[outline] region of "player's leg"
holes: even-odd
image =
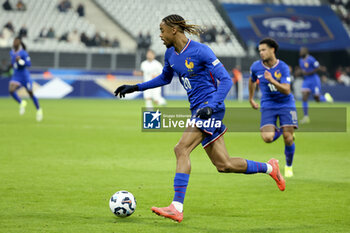
[[[181,138],[174,148],[174,150],[176,157],[177,162],[176,171],[178,173],[183,173],[190,174],[191,169],[190,160],[189,156],[193,149],[195,149],[198,144],[203,140],[204,136],[203,132],[198,129],[199,128],[193,127],[188,127],[183,134]]]
[[[148,109],[152,109],[153,107],[152,99],[152,95],[151,91],[153,90],[147,90],[143,92],[143,94],[145,102],[145,107]]]
[[[277,117],[276,111],[272,109],[263,109],[261,113],[261,121],[260,126],[261,136],[265,143],[270,143],[276,140],[281,136],[282,132],[276,125]]]
[[[334,102],[333,97],[328,93],[323,94],[325,95],[320,94],[318,95],[314,95],[314,98],[316,102],[327,102],[332,103]]]
[[[22,115],[25,113],[25,110],[27,103],[26,101],[21,99],[16,92],[19,87],[20,89],[21,84],[20,82],[14,81],[10,81],[9,86],[9,91],[10,95],[14,98],[15,101],[19,103],[19,114]]]
[[[243,173],[247,174],[264,173],[270,174],[270,175],[276,182],[279,188],[282,192],[285,188],[285,182],[283,177],[280,173],[279,169],[278,160],[272,159],[267,163],[258,162],[241,158],[235,157],[230,157],[227,151],[224,140],[224,136],[220,136],[222,137],[217,138],[211,143],[205,147],[206,152],[212,162],[216,167],[219,172],[232,173]]]
[[[26,87],[25,85],[27,91],[35,106],[37,111],[36,116],[36,120],[38,121],[42,121],[43,117],[43,113],[41,108],[40,107],[38,98],[34,95],[32,87],[32,81],[30,80],[26,83]]]
[[[329,93],[321,94],[321,82],[319,78],[315,80],[315,84],[313,94],[314,92],[314,98],[316,102],[326,102],[333,103],[333,98]]]
[[[302,103],[303,111],[304,115],[302,120],[301,121],[302,124],[307,123],[311,122],[310,121],[310,119],[308,113],[308,101],[310,93],[310,89],[303,89],[302,92]]]
[[[281,130],[283,129],[279,129],[273,125],[265,125],[260,129],[261,133],[261,136],[265,143],[270,143],[278,139],[281,135],[283,131]]]
[[[323,95],[321,95],[320,90],[320,85],[318,86],[316,82],[313,87],[313,92],[312,90],[313,96],[316,102],[325,102],[325,99]]]
[[[16,92],[17,90],[21,85],[21,84],[15,81],[10,81],[9,86],[9,92],[10,94],[14,99],[16,101],[20,104],[22,101],[22,99],[18,96]]]
[[[294,132],[294,126],[287,126],[283,127],[283,135],[285,146],[285,152],[284,150],[286,162],[285,171],[285,176],[287,177],[291,177],[293,176],[293,172],[292,167],[295,150],[295,145],[293,136]]]
[[[283,127],[283,135],[285,146],[285,152],[284,150],[286,160],[285,171],[285,176],[288,177],[292,177],[293,175],[292,165],[295,151],[294,134],[294,129],[298,127],[297,111],[296,110],[295,106],[290,108],[282,109],[278,112],[280,113],[279,118],[281,126],[282,129]]]
[[[157,104],[161,106],[167,105],[166,104],[166,100],[162,97],[161,92],[161,87],[157,87],[159,88],[154,88],[153,91],[153,95],[152,97],[153,99],[156,103]]]
[[[245,173],[247,170],[248,164],[246,160],[242,158],[232,157],[230,157],[225,144],[223,135],[215,141],[210,144],[206,147],[205,146],[205,150],[208,156],[215,167],[217,168],[218,172],[231,173]],[[259,170],[256,172],[266,172],[267,170],[267,164],[259,164],[255,167]]]
[[[195,147],[203,140],[204,136],[202,132],[198,129],[194,127],[190,127],[185,130],[180,140],[175,147],[174,150],[176,157],[177,164],[176,167],[176,172],[174,180],[174,189],[175,193],[174,196],[173,201],[170,206],[161,208],[156,207],[152,207],[151,210],[155,213],[162,216],[172,219],[176,221],[181,222],[183,218],[183,204],[189,179],[190,171],[191,171],[190,154]]]

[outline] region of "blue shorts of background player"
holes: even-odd
[[[196,108],[191,110],[192,116],[191,120],[195,119],[195,122],[201,121],[202,123],[200,128],[197,124],[197,127],[199,129],[207,135],[203,140],[201,143],[203,147],[204,148],[208,147],[208,146],[219,138],[223,135],[224,135],[227,130],[226,126],[222,123],[225,113],[225,109],[224,107],[221,111],[215,112],[212,114],[211,119],[215,123],[220,122],[220,127],[215,127],[215,124],[210,124],[209,127],[204,126],[204,122],[207,121],[194,116],[196,115],[198,109],[200,109],[201,108]]]
[[[21,86],[25,87],[28,91],[32,91],[33,87],[33,83],[31,79],[29,78],[31,77],[25,77],[27,78],[21,77],[13,76],[10,81],[11,82],[17,83]]]
[[[278,131],[279,127],[277,125],[277,117],[279,120],[280,129],[286,126],[294,126],[294,128],[298,128],[298,124],[296,108],[283,108],[281,109],[261,109],[261,119],[260,128],[261,130],[264,126],[273,125]]]
[[[302,89],[303,91],[307,91],[311,92],[313,96],[318,96],[320,95],[321,87],[321,83],[319,78],[317,77],[313,78],[309,78],[304,80],[302,85]]]

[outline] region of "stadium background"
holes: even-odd
[[[294,93],[299,101],[302,78],[298,72],[298,48],[306,44],[322,66],[322,89],[333,94],[335,105],[310,103],[310,107],[347,107],[347,121],[349,121],[349,109],[350,93],[350,29],[349,0],[150,0],[21,0],[8,0],[13,10],[5,10],[7,1],[2,0],[3,5],[0,10],[0,59],[1,63],[0,100],[0,232],[302,232],[349,232],[349,165],[349,124],[344,133],[297,133],[295,179],[287,180],[287,191],[281,194],[262,176],[255,177],[219,175],[199,147],[191,156],[193,166],[188,194],[185,203],[185,219],[180,226],[154,216],[149,209],[152,205],[166,205],[173,194],[172,183],[175,159],[172,150],[182,133],[142,133],[140,129],[140,112],[144,100],[122,101],[114,99],[113,92],[119,84],[140,82],[143,77],[133,76],[133,71],[138,69],[148,46],[156,52],[158,60],[162,62],[165,49],[159,37],[159,23],[164,16],[175,13],[206,29],[202,37],[193,39],[207,42],[232,76],[232,68],[240,65],[243,76],[241,96],[246,99],[248,95],[247,86],[250,65],[259,57],[256,50],[257,43],[264,35],[278,35],[281,46],[278,57],[291,65],[294,71]],[[8,94],[9,70],[9,53],[13,38],[21,33],[32,61],[31,74],[35,82],[35,91],[44,110],[44,121],[39,123],[34,121],[34,108],[29,104],[25,116],[18,116],[17,106]],[[264,144],[257,133],[226,133],[225,138],[228,149],[234,155],[245,155],[254,160],[268,160],[272,155],[283,161],[282,140],[270,145]],[[115,219],[108,209],[108,199],[115,191],[126,189],[134,194],[138,202],[136,213],[128,219]],[[188,107],[185,92],[175,76],[172,84],[162,89],[170,107]],[[237,102],[236,91],[232,89],[226,102],[227,107],[250,108],[248,101]],[[264,19],[282,17],[286,23],[274,29],[261,23]],[[299,30],[300,19],[309,27]],[[19,90],[20,96],[26,96],[25,90]],[[85,10],[76,11],[80,3]],[[142,98],[141,94],[131,98]],[[288,32],[287,26],[294,25]],[[27,30],[20,30],[24,25]]]

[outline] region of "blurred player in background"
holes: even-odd
[[[156,77],[162,73],[163,68],[161,63],[155,59],[155,54],[153,50],[149,49],[146,54],[146,60],[141,63],[141,72],[134,72],[134,75],[143,75],[144,79],[144,82],[148,81]],[[159,87],[151,90],[147,90],[142,94],[144,94],[145,104],[146,108],[153,108],[153,101],[158,105],[162,105],[160,106],[166,105],[166,100],[162,97],[161,92],[161,87]]]
[[[310,55],[306,47],[300,47],[300,54],[299,65],[302,71],[303,77],[304,75],[304,80],[302,86],[302,90],[303,110],[304,116],[300,123],[309,123],[310,119],[308,113],[308,100],[311,92],[314,98],[318,102],[333,102],[333,98],[329,93],[325,93],[325,95],[321,95],[321,83],[320,78],[317,73],[320,67],[319,63],[314,57]]]
[[[230,157],[225,145],[223,134],[227,131],[226,126],[222,124],[218,127],[206,127],[203,125],[205,121],[213,119],[217,120],[221,123],[225,113],[225,108],[224,101],[228,93],[232,86],[232,80],[224,67],[208,46],[191,40],[186,37],[185,32],[197,35],[200,33],[200,28],[196,25],[188,24],[180,15],[169,15],[162,20],[160,26],[160,37],[167,48],[165,55],[165,63],[162,74],[155,78],[149,81],[135,85],[125,85],[118,87],[115,92],[116,96],[125,97],[125,94],[157,87],[169,84],[172,80],[175,71],[178,75],[181,83],[187,92],[193,121],[202,123],[202,126],[196,125],[190,126],[186,129],[177,145],[174,149],[177,161],[176,172],[174,180],[174,198],[170,206],[161,208],[156,207],[152,207],[153,212],[164,217],[172,219],[179,222],[183,221],[183,204],[191,170],[190,153],[201,143],[207,154],[219,172],[252,174],[257,173],[268,173],[276,182],[279,188],[282,192],[285,188],[285,182],[279,170],[278,161],[272,158],[267,164],[239,158]]]
[[[267,38],[260,41],[259,46],[259,52],[261,60],[254,62],[250,69],[251,75],[249,82],[249,98],[251,106],[255,109],[259,109],[259,105],[254,100],[254,96],[256,85],[256,81],[259,80],[259,84],[262,95],[261,100],[261,122],[260,127],[262,139],[267,143],[271,143],[277,139],[283,134],[285,146],[285,152],[284,150],[286,161],[285,172],[285,176],[289,177],[293,176],[292,166],[295,149],[295,145],[293,137],[294,128],[297,128],[297,115],[294,97],[291,91],[290,83],[291,83],[290,71],[288,65],[275,57],[279,46],[273,39]],[[279,117],[280,127],[279,129],[276,123]]]
[[[33,101],[36,108],[37,109],[36,118],[37,121],[42,121],[43,117],[42,109],[40,107],[38,99],[34,96],[33,91],[33,83],[30,77],[29,72],[26,67],[31,67],[31,61],[29,56],[26,50],[26,46],[25,45],[20,38],[15,38],[13,42],[13,48],[10,52],[12,67],[13,65],[14,72],[9,84],[9,91],[11,95],[19,104],[19,111],[20,115],[24,115],[27,102],[21,99],[16,92],[22,85],[24,87]]]

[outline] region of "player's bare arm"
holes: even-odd
[[[254,101],[254,96],[256,87],[256,83],[252,81],[251,77],[249,80],[249,101],[253,109],[257,109],[259,108],[259,104]]]
[[[287,95],[290,94],[290,84],[284,83],[280,83],[272,77],[271,73],[267,71],[265,71],[264,76],[266,80],[267,80],[276,87],[277,90],[282,93]]]
[[[305,76],[309,76],[314,74],[318,72],[319,70],[320,72],[320,67],[315,68],[314,70],[307,72],[303,70],[302,69],[302,74]]]

